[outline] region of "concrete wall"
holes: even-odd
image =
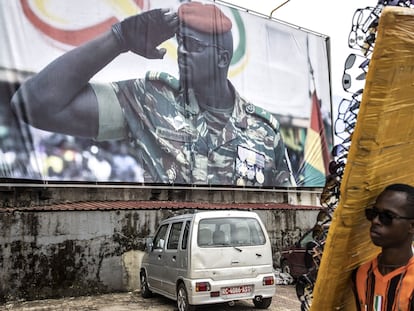
[[[153,235],[160,220],[170,216],[194,211],[183,209],[85,210],[40,210],[30,209],[31,206],[46,206],[45,202],[56,204],[66,202],[68,198],[88,199],[106,197],[111,195],[99,193],[90,197],[91,190],[79,190],[77,196],[69,188],[65,196],[63,190],[45,189],[52,195],[44,196],[38,195],[39,191],[30,189],[22,193],[20,188],[17,196],[15,192],[1,192],[3,206],[0,206],[0,302],[18,299],[38,299],[65,296],[73,296],[116,291],[129,291],[139,288],[139,280],[138,273],[146,236]],[[302,232],[314,226],[318,209],[301,209],[297,205],[297,209],[261,209],[256,211],[264,222],[272,241],[275,265],[279,263],[280,249],[295,242]],[[191,201],[225,202],[229,203],[234,202],[234,197],[245,196],[241,202],[273,202],[262,199],[267,195],[262,193],[255,196],[253,194],[205,193],[194,192],[190,197]],[[278,201],[285,202],[289,200],[303,203],[303,195],[285,194],[276,195]],[[124,196],[114,191],[113,197]],[[316,194],[307,196],[315,201]],[[169,197],[161,191],[160,197]],[[129,193],[128,197],[138,198]]]
[[[186,211],[183,210],[175,211],[159,210],[138,210],[134,211],[103,211],[31,212],[0,213],[0,281],[0,298],[7,300],[19,298],[36,299],[72,295],[84,295],[98,292],[127,291],[139,288],[139,280],[138,273],[146,236],[153,234],[157,224],[163,218]],[[279,252],[281,248],[294,242],[303,230],[310,228],[315,224],[317,211],[281,211],[259,210],[258,213],[265,223],[273,245],[275,264],[279,262]]]

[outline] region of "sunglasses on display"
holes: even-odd
[[[378,26],[378,20],[382,11],[384,5],[381,4],[374,7],[369,7],[357,9],[354,13],[352,20],[352,28],[353,30],[357,28],[361,29],[365,34],[370,28],[374,28]]]
[[[320,196],[320,204],[324,207],[329,208],[333,208],[338,204],[340,195],[340,192],[338,188],[330,189],[324,188]]]
[[[358,101],[360,103],[362,100],[363,88],[358,90],[352,94],[352,100]]]
[[[365,71],[366,71],[370,61],[370,59],[363,56],[357,55],[353,53],[350,53],[345,61],[344,68],[345,70],[349,69],[353,67],[358,57],[358,64],[360,60],[361,61],[359,66],[358,67]]]
[[[354,99],[350,100],[344,98],[340,103],[338,109],[338,113],[334,123],[334,129],[335,135],[343,140],[341,144],[348,144],[356,126],[359,109],[360,103],[359,101]]]
[[[344,119],[346,119],[347,116],[351,114],[353,114],[357,115],[360,105],[360,101],[354,98],[352,100],[344,99],[346,98],[342,99],[338,106],[338,117]]]
[[[369,208],[365,209],[365,215],[367,219],[367,220],[371,221],[375,219],[378,215],[379,220],[382,224],[386,226],[390,226],[392,223],[394,218],[395,219],[406,219],[410,220],[414,218],[397,215],[391,212],[386,210],[381,212],[378,209],[374,208]]]
[[[356,116],[351,116],[351,117],[347,119],[337,118],[335,121],[334,125],[334,129],[335,135],[343,139],[345,139],[351,135],[352,135],[355,128],[356,122]]]
[[[381,13],[384,6],[383,4],[379,4],[375,7],[368,7],[361,9],[356,10],[353,17],[352,22],[352,27],[349,35],[348,42],[348,47],[356,49],[360,49],[363,51],[364,55],[368,55],[373,50],[373,44],[372,35],[374,35],[374,42],[375,40],[375,33],[378,25],[379,17]]]
[[[204,51],[207,47],[214,47],[219,49],[223,49],[223,48],[217,45],[212,44],[201,41],[196,38],[189,36],[182,36],[178,34],[176,34],[177,42],[180,46],[181,44],[187,52],[195,52],[199,53]]]
[[[362,70],[362,71],[356,78],[356,80],[364,80],[368,69],[368,67],[370,60],[369,58],[352,53],[350,54],[349,54],[345,62],[344,66],[344,70],[346,71],[352,68],[357,60],[358,58],[358,64],[359,62],[358,68]],[[375,40],[375,35],[374,33],[374,38],[372,42],[369,44],[373,44]]]
[[[379,2],[377,3],[384,5],[391,5],[395,6],[410,7],[414,5],[414,0],[389,0],[391,1],[383,0],[379,0]]]
[[[347,161],[338,161],[332,160],[329,164],[329,173],[337,176],[342,177],[344,170],[346,162]]]
[[[343,88],[346,92],[351,86],[351,78],[350,74],[346,73],[343,74],[342,83]]]
[[[331,150],[331,155],[336,158],[343,158],[344,155],[348,155],[347,154],[349,150],[349,146],[347,146],[344,144],[337,144],[333,146]]]
[[[359,64],[357,69],[356,76],[354,79],[360,81],[365,80],[370,60],[369,58],[352,53],[350,54],[349,54],[345,62],[344,67],[344,71],[342,81],[342,85],[344,90],[348,92],[352,85],[352,78],[348,71],[353,68],[356,62]]]

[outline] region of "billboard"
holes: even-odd
[[[328,151],[332,140],[329,62],[329,39],[325,36],[218,2],[190,2],[174,0],[75,1],[65,2],[54,0],[19,0],[0,2],[0,37],[3,43],[0,55],[0,178],[13,181],[20,180],[79,182],[111,182],[148,184],[253,187],[316,187],[324,185],[329,159]]]

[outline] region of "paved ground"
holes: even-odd
[[[25,311],[49,311],[53,310],[66,311],[130,311],[134,310],[167,311],[172,311],[177,310],[174,302],[160,296],[155,296],[149,299],[142,299],[139,292],[132,292],[128,293],[123,293],[109,294],[97,296],[57,299],[44,300],[25,302],[10,302],[4,305],[0,305],[0,310]],[[287,311],[300,310],[300,304],[296,296],[294,285],[277,285],[277,290],[270,307],[268,311]],[[205,306],[198,308],[201,311],[245,311],[256,310],[251,301],[239,301],[232,307],[225,305],[217,305]]]

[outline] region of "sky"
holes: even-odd
[[[345,59],[351,53],[359,52],[348,47],[348,36],[351,29],[353,15],[355,10],[369,6],[374,7],[378,1],[374,0],[350,0],[344,1],[340,4],[334,0],[291,0],[272,13],[272,17],[292,24],[330,37],[331,51],[331,66],[332,92],[333,96],[346,97],[350,95],[343,91],[341,82],[343,73]],[[269,16],[272,10],[285,2],[280,0],[226,0],[225,2]]]

